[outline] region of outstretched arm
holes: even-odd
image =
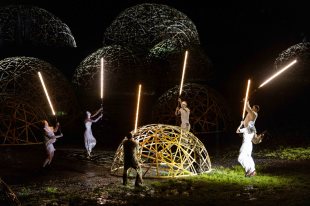
[[[102,109],[102,108],[98,109],[91,117],[94,117],[99,114],[100,111],[101,113]]]
[[[249,113],[253,113],[252,109],[249,103],[249,101],[247,101],[246,106],[246,111]]]
[[[96,122],[102,117],[102,113],[97,119],[93,120],[90,121],[94,122]]]

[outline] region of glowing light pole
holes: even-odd
[[[181,81],[180,87],[179,96],[181,96],[183,85],[185,73],[187,60],[188,52],[186,49],[184,60],[183,67],[183,69]]]
[[[246,107],[246,104],[248,100],[250,85],[251,81],[252,80],[248,79],[247,87],[244,101],[244,105],[243,110],[242,119],[244,119]]]
[[[139,108],[140,102],[141,88],[142,87],[141,84],[139,84],[138,97],[137,101],[136,114],[135,124],[134,133],[138,132],[137,131],[138,118],[139,114]]]
[[[284,68],[277,72],[261,84],[258,88],[262,87],[263,86],[279,75],[289,68],[297,62],[297,60],[295,60],[293,61],[286,66]]]
[[[100,97],[103,101],[104,86],[103,84],[104,78],[104,60],[102,56],[101,60],[101,64],[100,77]]]
[[[103,104],[104,88],[104,60],[102,56],[101,60],[101,64],[100,75],[100,93],[101,103],[101,107],[102,109],[101,114],[103,114]]]
[[[52,113],[55,117],[55,112],[52,104],[47,90],[42,76],[40,72],[38,72],[39,77],[43,88],[49,104],[52,111]]]

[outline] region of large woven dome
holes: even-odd
[[[186,100],[191,111],[190,116],[191,131],[195,134],[204,133],[210,133],[222,131],[226,131],[230,128],[231,120],[230,112],[227,106],[226,106],[224,98],[215,90],[205,85],[193,84],[184,84],[182,92],[182,100]],[[169,90],[159,98],[156,104],[153,109],[153,122],[156,122],[165,124],[180,125],[179,118],[176,118],[174,113],[177,105],[177,101],[179,93],[179,86],[175,86],[175,87]]]
[[[135,51],[144,53],[150,51],[155,55],[165,52],[168,53],[182,51],[192,45],[196,45],[200,44],[198,33],[194,24],[185,14],[175,9],[165,5],[145,3],[128,8],[119,15],[106,30],[104,35],[105,39],[105,44],[118,44],[129,48]]]
[[[141,157],[143,173],[143,178],[165,178],[186,176],[195,175],[199,173],[207,172],[211,170],[211,162],[207,151],[201,141],[190,132],[181,131],[180,127],[176,126],[157,124],[152,124],[143,126],[137,129],[136,139],[139,143],[140,149],[138,155]],[[116,175],[123,175],[123,147],[122,142],[117,149],[111,169],[111,174]]]
[[[0,42],[12,44],[17,45],[30,45],[41,46],[64,47],[76,47],[76,43],[74,38],[68,26],[59,19],[52,14],[42,8],[27,6],[18,5],[20,6],[11,5],[6,7],[0,8]]]

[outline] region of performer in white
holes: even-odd
[[[102,108],[100,108],[94,115],[90,115],[92,114],[88,111],[86,113],[87,116],[86,117],[85,122],[84,120],[86,131],[85,129],[84,135],[84,139],[85,147],[87,151],[88,158],[90,158],[92,150],[95,146],[96,144],[96,140],[92,133],[92,131],[91,127],[93,122],[97,122],[102,116],[102,114],[98,116],[99,117],[95,119],[91,119],[93,118],[97,115],[102,111]]]
[[[179,98],[178,100],[181,106],[181,108],[177,107],[175,113],[176,116],[181,115],[181,128],[184,130],[189,131],[190,129],[190,125],[189,120],[190,110],[187,106],[187,105],[186,101],[183,101]]]
[[[45,165],[50,165],[51,162],[54,156],[55,149],[53,143],[55,143],[57,138],[64,136],[61,134],[57,136],[54,134],[58,131],[59,127],[59,123],[57,123],[55,129],[54,127],[50,127],[47,121],[45,120],[43,120],[44,128],[43,127],[45,134],[45,144],[47,153],[47,157],[45,161],[44,162],[43,167],[47,166]]]
[[[249,101],[247,101],[246,106],[246,110],[247,114],[244,120],[244,127],[248,127],[249,122],[252,121],[255,127],[255,122],[258,116],[258,112],[260,108],[259,107],[258,105],[253,105],[253,107],[250,106]]]
[[[255,168],[255,164],[253,159],[251,155],[252,153],[253,143],[252,145],[252,140],[255,134],[254,122],[252,121],[248,122],[248,126],[246,127],[240,128],[244,125],[244,121],[241,121],[241,123],[238,128],[237,127],[236,133],[243,133],[243,141],[241,146],[239,155],[238,160],[239,163],[241,164],[245,171],[245,176],[248,177],[255,176],[256,174]]]

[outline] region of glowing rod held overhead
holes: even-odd
[[[139,84],[138,98],[137,101],[136,115],[135,124],[134,133],[136,133],[137,129],[138,120],[139,112],[140,99],[141,91],[141,84]]]
[[[246,105],[248,100],[250,85],[251,81],[249,78],[248,81],[247,86],[246,93],[244,101],[244,106],[243,111],[242,118],[243,120],[245,115]]]
[[[179,95],[180,96],[182,92],[183,85],[185,73],[187,60],[188,52],[186,49],[184,60],[183,67],[183,69],[181,81]]]
[[[104,60],[105,59],[101,58],[101,63],[100,78],[100,98],[103,99],[103,94],[104,90],[103,92],[104,86],[103,88],[104,74]]]
[[[38,72],[39,77],[43,88],[49,104],[52,111],[52,114],[55,115],[55,110],[54,112],[53,106],[49,97],[45,84],[42,76],[40,72]]]
[[[277,72],[269,78],[258,87],[259,88],[263,86],[279,75],[283,72],[289,68],[298,61],[296,60],[293,61],[289,64],[279,71]]]

